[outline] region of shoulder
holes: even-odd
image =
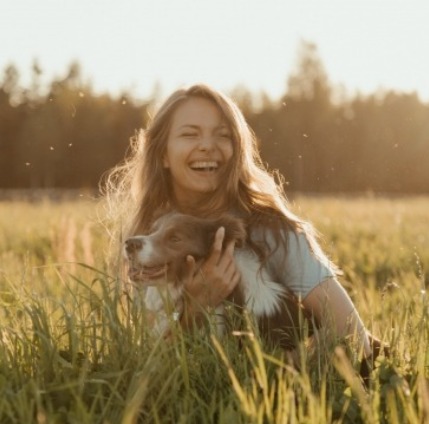
[[[260,227],[255,228],[251,231],[250,236],[256,243],[264,242],[272,253],[286,254],[308,253],[314,248],[312,238],[303,231],[296,231],[284,228],[282,229],[274,229],[267,227],[260,226]],[[318,246],[317,242],[314,243]]]
[[[336,271],[335,267],[323,252],[315,238],[311,234],[301,231],[283,230],[281,236],[282,243],[277,243],[275,235],[269,228],[263,231],[261,230],[254,236],[259,237],[264,237],[272,251],[267,260],[267,266],[272,274],[276,275],[276,280],[283,284],[293,291],[299,297],[304,298],[308,293],[312,289],[321,282],[336,275]]]

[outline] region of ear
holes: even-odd
[[[241,219],[229,214],[225,214],[220,217],[216,222],[217,228],[221,227],[225,227],[225,236],[223,245],[225,246],[231,241],[235,241],[237,247],[241,247],[244,245],[247,235],[244,223]]]

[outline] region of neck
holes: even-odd
[[[232,205],[228,205],[226,198],[219,199],[219,196],[217,196],[212,193],[196,198],[192,199],[188,199],[185,201],[176,198],[174,203],[175,203],[177,209],[182,213],[200,217],[210,217],[217,216],[231,209]]]

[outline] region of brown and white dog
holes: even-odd
[[[236,244],[234,256],[236,264],[241,274],[241,281],[230,297],[233,301],[246,308],[255,318],[263,337],[287,349],[294,347],[303,316],[302,309],[297,300],[286,288],[270,279],[257,257],[251,250],[243,248],[246,240],[246,233],[243,221],[227,213],[218,219],[204,219],[173,212],[157,218],[149,234],[131,237],[125,241],[125,255],[128,260],[129,277],[136,287],[146,288],[144,300],[145,308],[156,313],[160,318],[157,322],[157,330],[161,333],[165,331],[169,323],[168,317],[178,309],[183,295],[183,279],[187,270],[186,257],[191,254],[199,267],[211,251],[216,231],[220,226],[225,228],[224,246],[234,240]],[[216,311],[222,315],[222,306]]]

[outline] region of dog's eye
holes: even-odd
[[[169,241],[173,243],[177,243],[181,241],[180,237],[179,237],[175,235],[171,235],[169,239]]]

